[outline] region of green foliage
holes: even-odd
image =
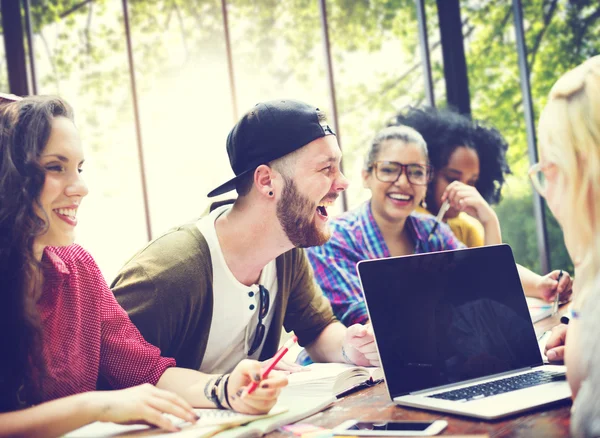
[[[536,225],[533,213],[533,200],[531,194],[520,194],[506,199],[496,207],[496,213],[500,219],[503,237],[504,241],[509,242],[514,253],[516,261],[536,272],[540,272],[540,265],[537,247]],[[573,264],[564,246],[562,231],[550,211],[545,208],[548,237],[548,251],[550,255],[551,269],[564,269],[573,274]]]
[[[407,104],[419,105],[425,103],[414,0],[328,0],[327,7],[345,170],[355,186],[360,185],[358,169],[367,144],[374,134],[394,113]],[[512,192],[498,205],[505,240],[512,245],[518,260],[537,269],[536,241],[526,171],[529,165],[511,0],[463,0],[461,10],[474,118],[485,120],[496,126],[509,142],[508,159],[514,174]],[[117,91],[126,89],[129,82],[122,14],[119,0],[30,0],[35,33],[46,39],[55,34],[52,46],[39,47],[37,57],[46,59],[52,65],[39,80],[43,85],[54,84],[57,94],[72,79],[75,70],[80,78],[76,92],[90,104],[83,118],[100,133],[104,126],[97,109],[109,108],[121,115],[131,111],[130,94]],[[243,58],[245,65],[272,79],[272,89],[282,88],[291,79],[312,88],[315,70],[325,80],[325,70],[322,54],[322,34],[318,2],[313,0],[228,0],[228,7],[234,62]],[[172,54],[174,38],[165,38],[165,32],[178,32],[187,58],[209,54],[225,57],[223,20],[220,0],[128,0],[137,76],[142,87],[149,87],[153,76],[177,75],[178,71],[168,60]],[[600,3],[596,0],[524,0],[523,4],[532,96],[537,118],[551,86],[558,76],[590,56],[600,53]],[[433,76],[438,105],[444,105],[445,95],[435,0],[427,0],[426,5]],[[549,224],[554,267],[568,263],[558,228]],[[359,190],[350,190],[350,205],[356,205]],[[102,148],[100,141],[92,147]]]

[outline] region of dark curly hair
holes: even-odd
[[[45,181],[45,171],[39,164],[39,158],[50,136],[53,118],[61,116],[72,119],[72,111],[69,105],[55,97],[29,97],[13,102],[0,104],[0,276],[2,283],[0,290],[2,301],[0,308],[0,346],[3,357],[0,363],[0,413],[39,402],[42,390],[40,382],[45,370],[41,356],[41,329],[36,307],[36,301],[40,294],[42,281],[39,262],[35,258],[33,250],[35,238],[46,231],[47,223],[37,212],[43,211],[39,199]]]
[[[458,113],[448,109],[424,108],[409,107],[395,116],[388,125],[404,125],[412,127],[422,135],[427,144],[430,162],[436,172],[448,165],[450,157],[456,148],[462,146],[473,149],[477,152],[480,163],[480,172],[478,181],[475,187],[486,201],[491,204],[497,204],[500,200],[502,187],[505,181],[505,176],[511,172],[506,160],[508,145],[498,130],[481,122],[473,121]],[[434,191],[433,182],[429,184],[426,201],[430,205],[438,205],[432,198]]]

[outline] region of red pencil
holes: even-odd
[[[293,336],[277,351],[268,367],[263,371],[261,377],[261,381],[268,377],[268,373],[269,374],[288,351],[291,346],[297,341],[297,336]],[[249,387],[247,394],[250,394],[255,391],[258,386],[259,382],[252,381]]]

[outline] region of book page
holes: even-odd
[[[194,425],[172,415],[164,414],[172,423],[181,428],[182,432],[172,433],[144,425],[121,425],[113,423],[95,422],[64,435],[69,438],[146,436],[167,436],[174,437],[193,436],[199,438],[213,435],[221,430],[283,413],[288,409],[282,406],[275,406],[268,414],[256,415],[244,414],[228,410],[210,409],[193,409],[200,418]]]
[[[552,315],[553,306],[552,303],[547,302],[541,299],[532,297],[526,297],[526,299],[531,318],[533,323],[537,322],[543,319]]]
[[[324,410],[337,401],[334,396],[321,396],[313,395],[309,397],[298,395],[288,387],[284,387],[282,391],[277,403],[273,409],[282,408],[287,409],[281,414],[258,420],[248,424],[223,431],[219,433],[219,438],[240,438],[259,437],[282,426],[299,421]]]
[[[294,373],[288,376],[289,383],[288,388],[293,391],[297,396],[308,397],[312,396],[316,397],[337,395],[352,387],[370,380],[372,375],[375,375],[375,380],[383,377],[381,369],[376,367],[361,367],[350,364],[336,363],[314,363],[307,366],[305,371]]]

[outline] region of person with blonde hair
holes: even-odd
[[[563,228],[565,244],[574,263],[576,279],[571,321],[568,326],[559,326],[549,344],[550,349],[558,345],[557,338],[566,339],[565,358],[568,380],[572,390],[574,402],[572,411],[571,428],[574,436],[600,436],[600,368],[596,364],[600,359],[600,305],[598,281],[600,274],[600,181],[600,56],[595,56],[562,76],[551,89],[547,104],[542,113],[539,121],[540,161],[531,168],[529,173],[534,186],[545,199],[550,209]]]

